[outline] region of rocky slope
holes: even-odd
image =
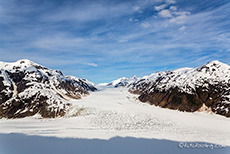
[[[132,93],[139,94],[140,101],[144,102],[148,102],[155,105],[165,108],[173,109],[183,111],[193,112],[201,109],[210,110],[214,113],[222,115],[230,118],[230,66],[227,65],[218,61],[212,61],[204,65],[196,68],[185,68],[172,71],[159,72],[146,76],[131,84],[129,91]]]
[[[84,79],[79,79],[75,77],[67,77],[63,75],[60,71],[56,70],[52,70],[37,64],[28,60],[20,60],[13,63],[0,62],[0,118],[4,117],[7,118],[20,118],[28,116],[32,116],[40,113],[41,117],[48,118],[56,117],[64,115],[71,105],[68,102],[68,100],[75,99],[79,99],[83,96],[90,94],[88,91],[92,91],[96,90],[92,83]]]

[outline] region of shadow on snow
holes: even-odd
[[[119,137],[115,137],[108,140],[94,139],[65,138],[48,137],[36,136],[29,136],[21,134],[0,134],[0,153],[3,154],[175,154],[181,154],[179,153],[188,154],[194,154],[192,153],[201,154],[230,154],[230,147],[218,148],[212,148],[214,149],[206,148],[180,148],[179,145],[180,143],[175,141],[154,139],[149,139],[126,137],[125,138]],[[213,145],[210,143],[205,143],[208,145]],[[188,143],[197,144],[194,142],[190,142]],[[198,143],[201,144],[206,144],[204,143]]]

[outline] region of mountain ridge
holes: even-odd
[[[192,112],[206,109],[214,113],[229,117],[230,103],[230,66],[216,60],[207,63],[195,68],[181,68],[171,71],[157,72],[150,75],[139,78],[135,76],[128,78],[123,77],[106,84],[100,85],[96,85],[86,79],[82,79],[72,76],[65,76],[60,70],[52,70],[24,58],[13,63],[0,62],[0,117],[13,118],[20,118],[33,115],[38,114],[45,118],[52,118],[66,115],[65,114],[72,105],[68,102],[74,99],[79,99],[88,95],[90,91],[95,91],[99,87],[109,87],[113,88],[122,87],[128,87],[129,92],[139,95],[138,99],[142,102],[146,102],[160,107],[183,111]]]
[[[62,116],[64,116],[67,111],[71,105],[68,101],[72,99],[78,99],[89,94],[89,91],[93,91],[97,89],[87,81],[82,79],[67,77],[59,70],[52,70],[26,59],[22,59],[12,63],[0,62],[0,117],[13,118],[20,118],[33,115],[38,114],[45,118],[52,118]]]
[[[147,102],[164,108],[176,109],[182,111],[194,112],[200,109],[204,105],[211,108],[213,112],[222,115],[229,117],[230,115],[230,76],[230,66],[216,60],[207,63],[201,66],[194,68],[183,68],[172,71],[158,72],[145,77],[131,84],[129,90],[132,94],[133,93],[140,95],[139,100],[143,102]]]
[[[107,86],[116,87],[114,88],[120,87],[124,87],[138,80],[138,79],[134,74],[134,76],[129,78],[123,77],[118,78],[117,80],[113,80],[113,81],[105,85]]]

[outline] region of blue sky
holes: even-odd
[[[29,59],[43,65],[53,69],[60,69],[65,75],[73,75],[82,78],[86,78],[96,83],[107,82],[123,76],[129,77],[136,75],[139,77],[158,71],[171,70],[182,67],[195,67],[212,60],[218,60],[230,64],[230,0],[118,0],[15,0],[0,0],[0,61],[15,61],[19,59]]]

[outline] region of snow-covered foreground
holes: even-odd
[[[208,146],[205,148],[191,148],[182,147],[183,144],[192,145],[196,146],[197,143],[179,143],[174,141],[154,139],[149,139],[128,137],[124,138],[119,137],[115,137],[108,140],[96,139],[89,139],[67,138],[46,137],[40,136],[29,136],[21,134],[0,134],[0,153],[3,154],[229,154],[230,150],[230,147],[215,148],[215,145],[208,143],[199,143],[199,145]]]
[[[206,142],[230,146],[230,119],[223,116],[198,112],[194,113],[188,113],[165,109],[141,103],[136,98],[137,96],[129,93],[126,88],[106,88],[92,93],[88,96],[80,100],[72,101],[74,105],[69,111],[67,117],[52,119],[42,119],[38,117],[32,117],[20,119],[14,119],[10,120],[4,119],[0,119],[0,133],[6,134],[7,133],[20,133],[29,135],[48,136],[67,138],[102,139],[109,139],[118,136],[123,137],[127,137],[155,139],[163,139],[176,141],[201,142]]]

